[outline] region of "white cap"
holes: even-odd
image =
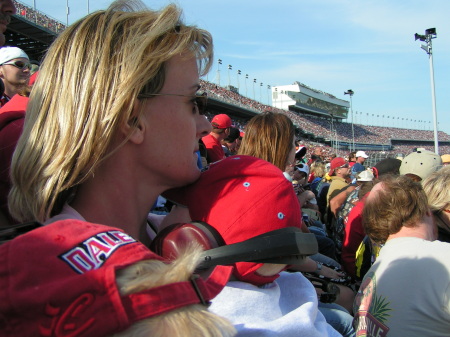
[[[296,170],[298,170],[298,171],[306,173],[307,177],[309,174],[309,166],[307,164],[301,163],[296,165]]]
[[[11,60],[19,58],[25,58],[29,60],[29,58],[27,54],[21,49],[17,47],[13,47],[7,46],[8,47],[4,47],[0,48],[0,65],[1,65]]]
[[[355,156],[356,158],[361,157],[366,158],[370,157],[363,151],[357,151]]]
[[[423,180],[429,176],[432,172],[436,171],[442,167],[442,160],[440,156],[436,153],[419,148],[416,152],[412,152],[404,158],[402,162],[399,170],[401,175],[414,174],[418,176]]]
[[[367,169],[363,171],[358,173],[356,179],[357,181],[364,182],[371,181],[375,178],[374,177],[373,173],[371,169]]]

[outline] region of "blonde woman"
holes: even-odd
[[[11,169],[13,184],[9,199],[11,213],[19,222],[36,221],[47,224],[0,246],[3,259],[1,277],[2,284],[20,285],[27,290],[22,302],[9,303],[2,296],[2,321],[0,329],[12,335],[21,335],[28,331],[28,335],[104,336],[124,331],[137,321],[201,303],[189,276],[195,268],[196,258],[184,258],[188,268],[151,268],[139,260],[162,260],[145,246],[149,241],[145,231],[147,215],[151,206],[163,191],[193,182],[200,176],[197,161],[198,140],[210,132],[210,125],[204,115],[205,96],[197,96],[200,75],[205,74],[210,67],[213,54],[212,36],[204,30],[183,24],[180,10],[172,4],[158,12],[147,10],[141,2],[120,1],[114,3],[105,11],[94,12],[70,26],[52,44],[40,68],[40,74],[30,98],[23,132],[14,155]],[[188,330],[192,336],[231,336],[234,330],[230,323],[210,313],[203,307],[202,316],[185,320],[197,328],[170,329],[177,324],[169,319],[157,325],[146,325],[132,336],[185,336]],[[180,289],[172,282],[182,282],[189,293],[194,294],[194,302],[182,304],[183,296],[172,296]],[[129,283],[144,276],[153,280],[132,287]],[[141,291],[148,292],[140,305],[131,305]],[[154,300],[153,315],[142,310],[142,305],[151,306]],[[156,297],[149,289],[161,286]],[[32,247],[29,252],[15,249],[19,247]],[[26,254],[20,259],[11,260],[17,256],[14,252]]]

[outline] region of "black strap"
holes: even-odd
[[[20,224],[2,228],[0,228],[0,244],[2,244],[11,240],[17,237],[18,236],[26,233],[42,226],[42,224],[37,222],[28,222]]]
[[[318,247],[314,234],[308,233],[303,233],[300,229],[293,227],[288,227],[269,232],[255,237],[242,242],[223,246],[205,251],[202,253],[202,261],[199,268],[204,269],[218,265],[229,265],[238,262],[249,262],[266,263],[287,264],[291,265],[301,263],[305,257],[317,253]]]

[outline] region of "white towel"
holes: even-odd
[[[281,337],[304,336],[312,337],[319,336],[342,336],[329,325],[318,309],[317,294],[311,283],[300,273],[292,273],[282,272],[276,281],[263,287],[257,287],[251,284],[237,281],[229,282],[220,294],[213,300],[209,310],[230,320],[238,331],[238,336]]]

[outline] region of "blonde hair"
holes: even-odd
[[[236,334],[236,330],[228,320],[208,311],[206,306],[198,304],[186,306],[154,317],[145,319],[136,323],[126,330],[120,333],[114,335],[114,337],[124,337],[128,336],[139,337],[163,337],[167,336],[180,337],[222,337],[233,336]],[[153,260],[141,261],[135,264],[117,272],[117,277],[116,281],[121,295],[127,295],[164,285],[179,282],[188,281],[200,260],[201,248],[192,244],[185,248],[174,262],[167,264],[157,260]]]
[[[434,172],[423,181],[422,180],[422,185],[428,198],[428,203],[430,208],[434,213],[443,211],[444,209],[448,209],[450,205],[450,166],[443,166],[439,171]]]
[[[209,33],[194,26],[186,26],[181,21],[181,10],[174,5],[170,5],[158,12],[149,10],[139,1],[116,1],[106,10],[94,12],[70,26],[52,44],[41,66],[39,76],[33,88],[28,105],[24,129],[13,158],[11,171],[13,184],[9,200],[10,212],[19,221],[43,221],[58,213],[78,185],[94,174],[101,161],[119,147],[113,140],[120,127],[127,123],[134,127],[141,115],[136,116],[135,108],[140,106],[138,97],[140,93],[150,94],[159,92],[164,84],[166,63],[175,56],[187,54],[196,56],[199,67],[199,75],[204,75],[210,68],[213,55],[212,37]]]
[[[311,165],[311,173],[314,174],[315,177],[323,177],[326,173],[325,163],[321,161],[314,161]]]
[[[267,161],[275,165],[283,171],[285,171],[287,165],[288,157],[293,145],[293,141],[295,134],[295,128],[291,120],[286,115],[279,113],[265,112],[252,118],[245,127],[245,134],[237,155],[247,155],[259,158]]]

